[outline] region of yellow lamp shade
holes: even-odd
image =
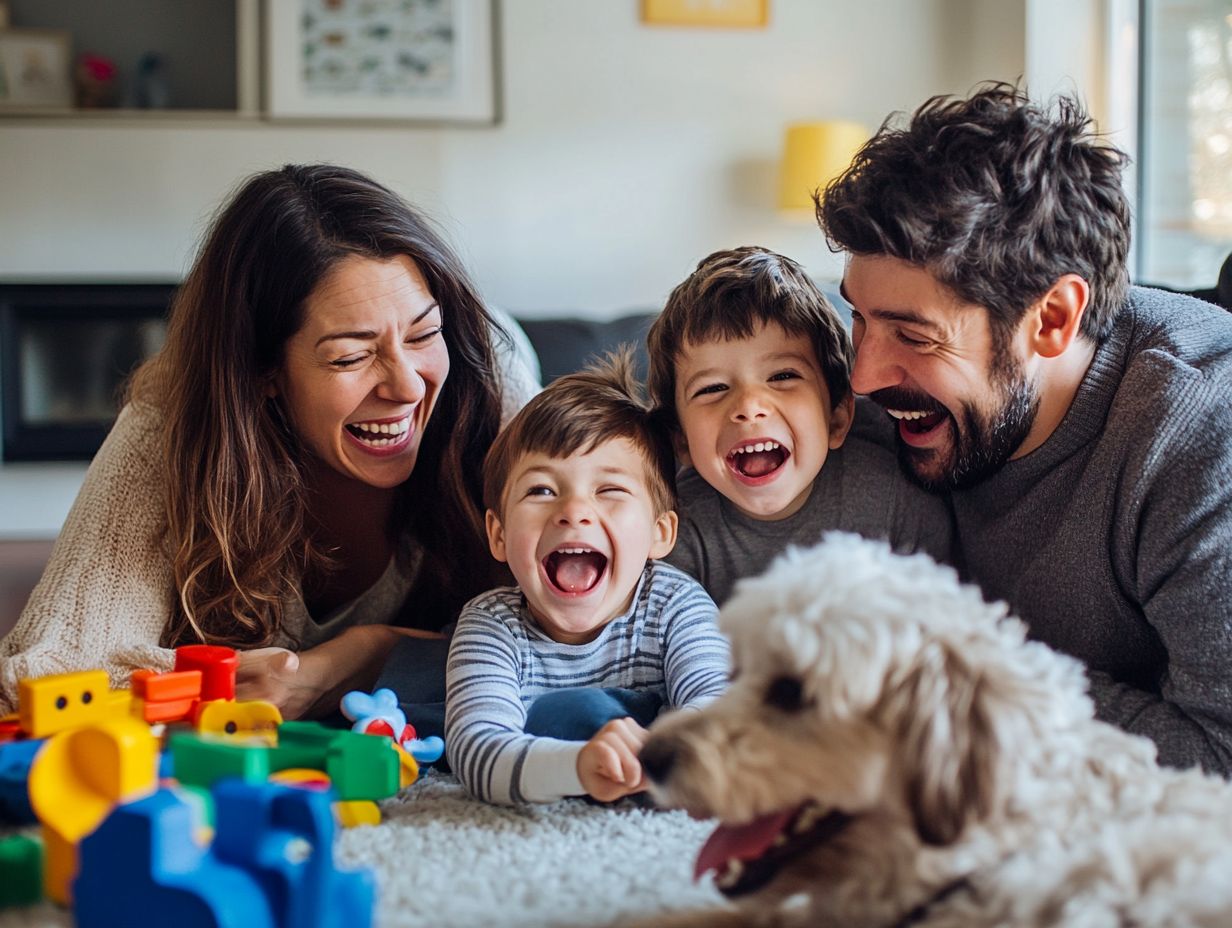
[[[787,127],[780,173],[778,204],[781,210],[811,210],[813,193],[849,167],[854,156],[869,137],[867,130],[859,124],[842,121],[795,124]]]

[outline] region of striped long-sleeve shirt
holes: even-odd
[[[575,767],[583,744],[524,734],[527,709],[538,696],[553,690],[578,687],[616,687],[656,693],[667,708],[698,707],[717,696],[726,685],[729,658],[727,642],[717,630],[715,604],[696,581],[679,570],[656,560],[644,569],[628,611],[610,621],[592,642],[578,645],[555,642],[537,626],[518,587],[502,587],[475,598],[462,611],[450,648],[447,672],[446,743],[450,765],[472,796],[495,803],[545,802],[585,794]]]

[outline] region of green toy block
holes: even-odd
[[[43,884],[42,867],[43,852],[41,843],[29,836],[19,834],[0,838],[0,908],[37,904],[43,898],[42,889]]]
[[[225,777],[238,777],[249,783],[261,783],[268,779],[271,769],[270,751],[265,745],[235,744],[220,740],[209,740],[187,731],[171,734],[169,745],[173,760],[173,769],[176,780],[185,785],[209,788],[218,780]]]
[[[302,767],[325,771],[340,801],[382,799],[394,795],[399,789],[399,760],[390,740],[383,737],[330,728],[313,722],[286,722],[278,727],[278,747],[271,749],[271,769],[280,770],[295,767]]]

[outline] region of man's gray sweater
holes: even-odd
[[[1133,287],[1109,337],[1101,344],[1065,418],[1046,443],[971,490],[953,494],[959,555],[968,574],[990,598],[1004,599],[1029,624],[1032,636],[1087,663],[1098,717],[1155,740],[1162,762],[1183,767],[1195,764],[1227,776],[1232,770],[1232,315],[1215,306],[1169,293]]]

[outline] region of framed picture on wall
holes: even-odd
[[[0,110],[71,107],[73,103],[73,90],[70,75],[71,43],[68,32],[53,30],[22,29],[2,29],[0,33]]]
[[[270,119],[305,120],[405,120],[444,123],[494,123],[497,119],[494,0],[269,0],[265,27],[266,109]]]

